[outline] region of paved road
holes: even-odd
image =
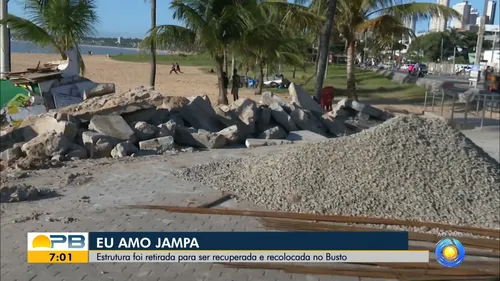
[[[127,264],[121,263],[66,265],[38,265],[26,263],[26,233],[33,231],[239,231],[263,231],[259,222],[254,218],[179,214],[173,214],[157,211],[148,211],[119,209],[115,207],[127,204],[196,205],[212,200],[221,195],[217,191],[198,184],[179,181],[170,175],[171,169],[210,161],[222,157],[236,157],[256,153],[271,152],[279,147],[268,147],[253,150],[241,149],[224,150],[172,156],[145,157],[121,161],[114,161],[106,159],[79,162],[72,167],[36,172],[28,178],[15,180],[39,187],[56,188],[63,197],[30,202],[2,204],[1,227],[1,281],[75,281],[79,280],[100,281],[130,281],[134,280],[153,281],[232,281],[282,281],[286,280],[307,281],[320,281],[324,280],[345,281],[376,280],[353,277],[315,276],[285,273],[280,271],[241,269],[232,269],[210,264],[173,264],[159,263]],[[241,208],[252,208],[251,204],[230,202],[229,206]],[[87,171],[94,177],[91,181],[77,185],[77,180],[85,180]],[[68,223],[57,221],[59,217],[74,218],[76,222]],[[79,174],[72,183],[66,184],[67,176]],[[91,197],[88,201],[84,200],[85,196]]]

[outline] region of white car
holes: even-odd
[[[275,77],[271,79],[264,79],[264,85],[270,87],[276,87],[282,83],[283,82],[282,78]]]

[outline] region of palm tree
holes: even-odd
[[[9,14],[7,18],[0,22],[2,24],[8,24],[11,29],[22,39],[44,46],[52,46],[58,51],[63,59],[67,58],[65,52],[72,49],[77,51],[82,73],[86,70],[78,45],[79,40],[86,36],[91,36],[95,34],[94,26],[99,20],[95,10],[96,8],[95,0],[82,0],[78,1],[66,0],[26,0],[26,12],[30,16],[26,19]]]
[[[150,86],[155,87],[156,71],[156,45],[154,40],[152,40],[150,45],[151,59],[151,63],[150,82]],[[151,30],[154,30],[156,27],[156,0],[151,0]]]
[[[340,0],[337,4],[337,17],[336,21],[338,29],[347,42],[347,92],[350,97],[357,99],[355,92],[355,83],[354,64],[357,39],[357,34],[370,31],[376,36],[389,32],[400,29],[402,25],[401,22],[406,19],[413,17],[419,19],[434,16],[439,16],[447,18],[455,17],[459,18],[460,14],[454,10],[446,6],[432,3],[417,3],[406,0]]]
[[[319,20],[315,15],[308,12],[306,8],[297,5],[284,2],[261,2],[256,8],[253,13],[253,22],[244,32],[240,41],[234,43],[234,48],[247,60],[253,60],[258,71],[259,75],[259,83],[255,94],[260,95],[262,92],[264,80],[264,67],[267,67],[278,64],[286,64],[292,66],[303,66],[305,57],[304,39],[296,29],[303,29],[308,26],[315,25]]]
[[[227,91],[224,86],[224,79],[223,74],[225,48],[233,42],[241,38],[252,19],[251,11],[245,7],[249,1],[237,0],[218,1],[216,0],[173,0],[170,7],[174,12],[173,18],[183,22],[186,26],[172,25],[160,25],[150,31],[149,36],[145,39],[144,44],[148,45],[155,40],[156,45],[168,48],[187,48],[196,45],[202,46],[215,60],[218,79],[219,92],[218,101],[219,104],[228,104]]]
[[[321,34],[320,41],[318,48],[318,62],[315,92],[316,100],[320,100],[326,70],[327,66],[327,61],[329,53],[329,45],[334,25],[335,16],[337,8],[337,0],[328,0],[326,11],[326,20]]]

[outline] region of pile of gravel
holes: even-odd
[[[432,221],[464,225],[499,228],[500,224],[500,167],[498,163],[458,131],[449,127],[443,120],[412,117],[399,117],[390,120],[378,126],[355,135],[323,142],[294,146],[276,153],[240,159],[229,159],[204,165],[200,165],[176,171],[175,175],[188,181],[197,181],[221,190],[233,193],[269,209],[287,211],[355,216],[367,216]]]

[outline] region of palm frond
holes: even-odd
[[[455,10],[451,8],[444,5],[437,4],[431,3],[404,3],[406,4],[394,5],[394,6],[382,9],[381,12],[388,14],[394,15],[396,17],[403,19],[409,19],[414,17],[418,20],[423,19],[428,19],[432,17],[443,17],[449,19],[453,18],[460,19],[462,18],[461,14]]]
[[[151,45],[154,42],[158,48],[168,49],[171,48],[192,48],[196,43],[196,33],[189,29],[185,27],[174,25],[160,25],[153,29],[148,32],[148,36],[141,42],[141,49],[148,49]]]
[[[52,36],[44,29],[32,22],[26,19],[21,18],[14,15],[9,14],[5,20],[1,20],[0,24],[8,24],[10,29],[16,32],[16,37],[20,38],[20,39],[32,42],[44,47],[50,45],[54,47],[64,58],[65,55],[64,50],[57,44]]]

